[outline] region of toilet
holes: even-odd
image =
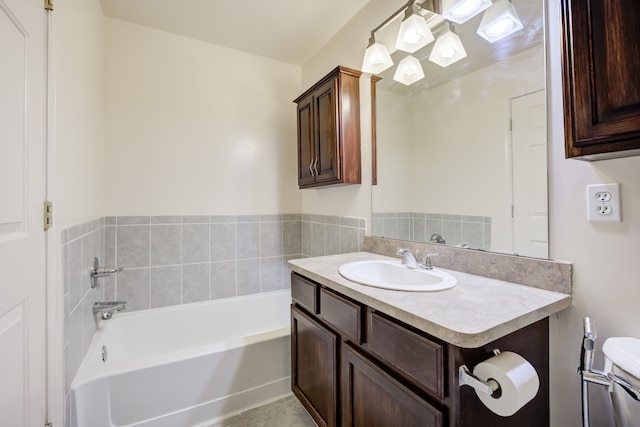
[[[610,373],[634,387],[636,395],[639,395],[638,391],[640,388],[640,339],[627,337],[613,337],[607,339],[603,346],[603,350],[605,357],[605,362],[604,373],[608,375]],[[616,425],[618,427],[636,427],[640,426],[640,401],[634,400],[624,389],[624,388],[613,380],[611,390],[611,397]]]

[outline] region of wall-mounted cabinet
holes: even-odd
[[[640,26],[637,21],[640,14],[640,2],[619,0],[562,0],[564,48],[564,85],[566,157],[587,160],[595,160],[640,155],[640,46]]]
[[[323,78],[294,101],[297,105],[298,171],[299,188],[305,188],[339,184],[361,184],[360,116],[359,99],[359,83],[360,71],[339,66]]]

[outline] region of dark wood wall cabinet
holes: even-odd
[[[339,184],[361,184],[361,170],[359,84],[360,71],[339,66],[293,101],[297,104],[298,173],[299,188],[306,188]]]
[[[587,160],[596,160],[640,155],[640,2],[619,0],[561,0],[564,46],[563,62],[566,157]]]
[[[292,303],[291,310],[292,334],[292,390],[318,425],[322,427],[348,426],[385,427],[456,427],[471,426],[494,427],[540,427],[549,426],[548,319],[544,319],[479,348],[461,348],[442,341],[296,273],[291,274]],[[536,397],[512,416],[501,417],[487,409],[469,386],[459,387],[458,370],[463,364],[471,368],[492,356],[494,349],[513,351],[523,356],[536,368],[540,381],[540,388]]]

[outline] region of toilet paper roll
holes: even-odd
[[[505,351],[477,365],[473,370],[473,374],[480,379],[486,381],[493,379],[500,385],[500,391],[492,396],[476,390],[477,396],[491,411],[505,418],[514,414],[536,396],[539,388],[539,380],[536,370],[528,361],[518,354],[509,351]]]

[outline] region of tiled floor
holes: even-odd
[[[238,415],[211,426],[212,427],[317,427],[295,396],[290,396],[274,402],[270,404],[249,410]]]

